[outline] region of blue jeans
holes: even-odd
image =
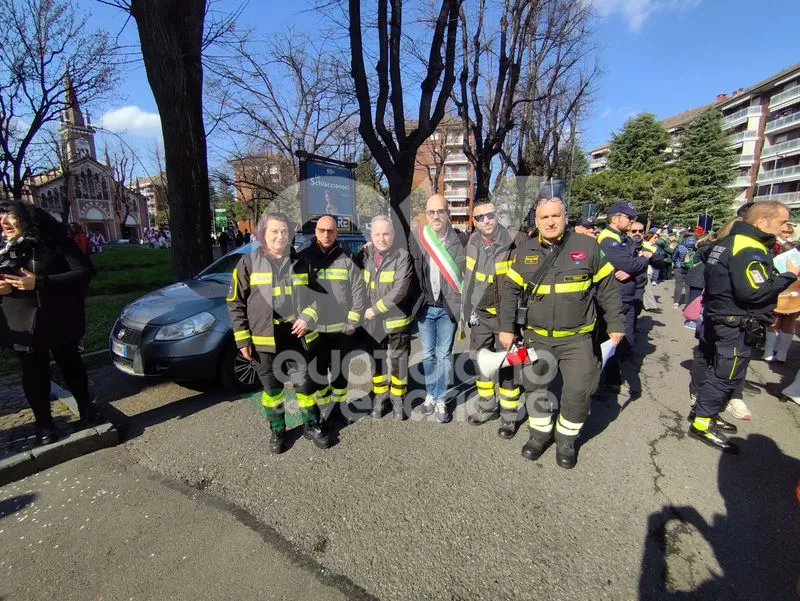
[[[427,306],[421,311],[418,323],[418,327],[423,355],[422,359],[426,391],[435,401],[443,401],[447,391],[449,377],[452,366],[452,350],[456,329],[456,323],[452,322],[445,309],[440,307]]]

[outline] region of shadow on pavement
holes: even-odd
[[[796,488],[800,474],[800,461],[784,454],[771,438],[752,433],[746,440],[735,439],[740,446],[740,456],[720,455],[717,484],[726,506],[726,515],[715,514],[709,523],[694,507],[666,506],[649,517],[640,577],[639,601],[714,601],[795,599],[800,570],[800,506]],[[700,551],[704,540],[714,556],[703,566]]]
[[[10,497],[4,500],[0,500],[0,519],[2,519],[17,512],[27,506],[32,504],[38,496],[35,494],[27,493],[25,494]]]

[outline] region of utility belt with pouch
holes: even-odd
[[[737,327],[743,332],[745,345],[756,350],[762,350],[765,348],[767,325],[772,322],[764,316],[719,316],[712,319],[712,323],[726,325],[730,327]]]

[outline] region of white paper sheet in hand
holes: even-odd
[[[788,270],[788,262],[790,261],[795,265],[800,264],[800,252],[795,247],[778,255],[773,258],[773,263],[778,273],[786,273]]]
[[[610,339],[601,344],[601,348],[602,364],[601,370],[604,369],[609,359],[615,354],[616,350],[616,345],[615,347]]]

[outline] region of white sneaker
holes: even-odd
[[[420,410],[423,415],[430,415],[434,413],[435,409],[435,402],[431,395],[427,395],[425,400],[423,404],[421,405]]]
[[[738,419],[744,420],[746,421],[751,419],[752,415],[749,409],[742,399],[732,398],[725,409],[733,416]]]

